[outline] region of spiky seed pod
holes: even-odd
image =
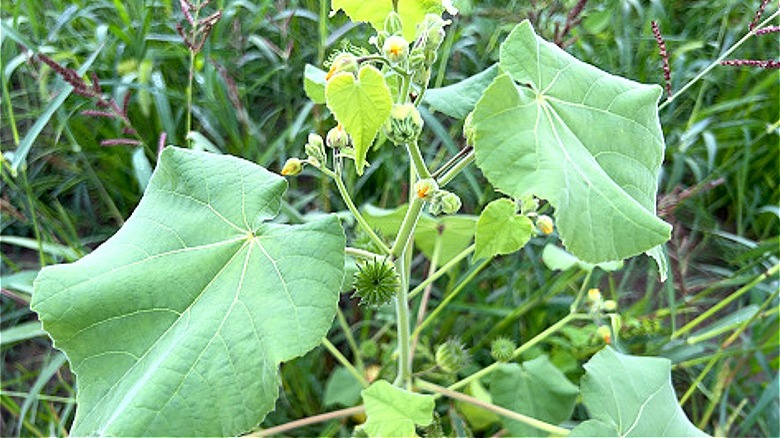
[[[358,264],[358,270],[355,274],[353,283],[355,290],[353,297],[357,296],[361,298],[360,304],[375,307],[381,306],[391,301],[400,285],[400,279],[394,265],[390,260],[384,259],[374,259],[369,261],[365,261]]]
[[[491,342],[491,355],[494,360],[501,362],[507,362],[512,359],[516,345],[513,341],[508,338],[504,337],[500,337]]]
[[[450,339],[438,347],[435,354],[436,365],[443,371],[447,373],[455,373],[459,370],[467,366],[470,361],[469,355],[458,339]]]
[[[384,131],[388,139],[396,145],[412,142],[418,138],[422,130],[424,123],[418,110],[414,104],[409,103],[405,104],[397,104],[393,106],[391,113],[384,126]]]
[[[360,348],[360,353],[362,357],[367,358],[373,358],[377,355],[378,351],[378,347],[375,341],[369,339],[361,343]]]

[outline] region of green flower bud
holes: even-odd
[[[463,345],[456,339],[450,339],[438,347],[435,356],[435,360],[438,367],[443,371],[447,373],[455,373],[459,370],[467,366],[470,360],[469,356]]]
[[[507,362],[512,359],[513,354],[516,347],[516,344],[508,338],[504,337],[500,337],[491,342],[491,355],[494,360],[501,362]]]
[[[430,178],[426,179],[418,180],[414,187],[414,191],[420,199],[427,201],[432,201],[434,197],[435,193],[438,189],[438,185],[434,179]]]
[[[326,137],[326,144],[330,147],[336,149],[340,149],[346,147],[349,143],[349,137],[341,124],[338,124],[337,126],[331,129],[328,133]]]
[[[369,339],[361,343],[360,348],[360,355],[365,358],[375,358],[378,352],[378,347],[375,341]]]
[[[308,137],[308,141],[305,146],[305,151],[310,161],[316,162],[315,166],[319,167],[319,163],[325,162],[325,153],[324,144],[323,140],[321,136],[315,133],[310,133]]]
[[[286,161],[281,172],[281,175],[286,176],[295,176],[301,173],[303,169],[304,162],[297,158],[291,158]]]
[[[602,295],[599,289],[597,288],[592,288],[587,291],[587,296],[588,300],[594,303],[600,303],[602,299]]]
[[[406,40],[401,35],[393,35],[386,39],[383,44],[383,50],[384,56],[388,58],[391,62],[396,63],[403,61],[409,53],[408,44]]]
[[[617,308],[617,303],[613,300],[605,300],[603,304],[603,309],[608,312],[614,312]]]
[[[326,76],[326,81],[330,79],[334,75],[341,72],[349,72],[354,73],[358,71],[359,64],[357,56],[348,52],[342,52],[333,59],[330,69]]]
[[[426,54],[431,63],[435,60],[436,54],[445,36],[444,27],[450,23],[450,21],[442,19],[440,15],[432,14],[427,14],[424,19],[423,22],[418,25],[418,40],[422,43]]]
[[[537,228],[542,234],[547,235],[551,234],[554,230],[554,226],[552,218],[546,215],[541,215],[537,217],[536,226]]]
[[[355,294],[353,295],[361,298],[360,304],[374,307],[378,307],[388,303],[392,300],[400,286],[400,278],[393,263],[388,259],[375,259],[358,263],[358,270],[355,274],[353,284],[355,288]]]
[[[417,139],[421,132],[424,123],[420,114],[416,107],[410,103],[404,104],[395,104],[392,109],[389,117],[384,126],[384,131],[388,139],[396,145],[408,143]]]
[[[533,213],[537,211],[539,207],[539,200],[532,195],[526,195],[520,199],[521,214],[526,214]]]
[[[385,19],[384,24],[384,31],[391,35],[400,34],[402,31],[402,21],[400,16],[396,11],[391,11]]]
[[[464,121],[463,130],[463,136],[466,140],[466,145],[470,147],[474,147],[475,129],[473,122],[473,111],[469,113]]]
[[[457,194],[444,190],[437,190],[434,196],[430,209],[431,214],[435,215],[442,214],[454,214],[461,208],[462,202]]]
[[[612,335],[611,330],[609,326],[604,325],[598,327],[597,332],[598,336],[602,339],[603,339],[606,344],[611,344],[611,337]]]

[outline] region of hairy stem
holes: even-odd
[[[400,257],[408,242],[412,239],[415,226],[421,214],[424,203],[425,202],[414,194],[410,203],[398,234],[392,247],[389,252],[391,254],[396,257]]]
[[[406,144],[406,147],[417,174],[421,178],[426,179],[431,178],[431,175],[427,168],[419,148],[417,141],[415,141]]]
[[[364,407],[363,405],[313,416],[297,420],[284,424],[266,429],[253,433],[247,436],[255,436],[260,437],[271,436],[275,436],[294,429],[327,421],[354,415],[364,412]]]
[[[443,187],[447,184],[470,164],[475,160],[475,154],[473,148],[459,161],[455,164],[445,173],[437,180],[439,187]]]
[[[363,374],[365,367],[356,342],[353,335],[350,327],[341,309],[337,307],[337,317],[339,324],[343,331],[346,339],[349,346],[352,351],[355,363],[358,370]]]
[[[422,389],[471,404],[485,409],[510,419],[518,421],[540,430],[546,432],[552,436],[568,436],[570,432],[569,430],[510,410],[475,398],[434,384],[423,380],[417,379],[414,384]]]

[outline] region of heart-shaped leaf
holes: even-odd
[[[383,30],[385,18],[394,9],[393,0],[332,0],[332,11],[342,10],[355,22],[368,22],[377,30]],[[417,24],[423,21],[426,14],[430,13],[440,15],[444,10],[442,0],[396,0],[398,13],[401,18],[403,29],[403,35],[409,42],[415,38]]]
[[[499,190],[517,198],[532,194],[548,200],[555,208],[556,224],[564,244],[578,258],[593,263],[626,258],[647,251],[669,240],[671,227],[654,215],[658,172],[663,158],[664,142],[657,114],[657,102],[663,90],[657,85],[645,85],[611,75],[576,59],[556,46],[536,36],[528,20],[515,28],[500,48],[500,68],[506,73],[497,77],[477,104],[474,115],[476,162],[490,182]]]
[[[413,393],[394,386],[383,380],[379,380],[361,392],[365,406],[367,420],[362,429],[371,437],[411,437],[418,436],[415,431],[415,425],[424,426],[431,424],[433,420],[433,411],[435,404],[433,396]]]
[[[533,233],[533,224],[526,216],[518,214],[515,203],[509,199],[501,198],[489,203],[482,212],[476,226],[475,242],[476,246],[474,256],[475,260],[503,254],[510,254],[522,248],[530,239]]]
[[[573,429],[570,436],[661,437],[694,437],[707,436],[690,422],[677,401],[671,381],[671,361],[665,358],[632,356],[619,353],[609,346],[598,353],[584,366],[586,373],[580,382],[583,401],[592,419],[584,422]]]
[[[325,89],[325,94],[328,107],[333,113],[338,122],[342,124],[347,133],[351,136],[355,152],[355,163],[358,175],[362,175],[366,162],[366,155],[376,135],[390,114],[392,107],[392,96],[381,72],[371,65],[365,65],[360,68],[356,79],[354,74],[346,72],[339,73],[328,80]]]
[[[153,436],[233,436],[253,428],[274,406],[279,387],[278,364],[301,355],[318,345],[333,321],[344,268],[344,233],[334,215],[304,225],[292,226],[268,223],[278,212],[286,181],[252,163],[237,158],[173,148],[164,149],[141,203],[122,228],[91,254],[72,264],[46,267],[37,278],[31,304],[58,347],[66,353],[78,378],[77,411],[72,436]]]

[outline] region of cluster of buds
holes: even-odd
[[[595,288],[590,288],[587,293],[587,298],[591,308],[591,312],[596,313],[611,313],[617,311],[617,303],[613,300],[604,300],[602,295],[599,289]]]
[[[328,72],[325,77],[326,81],[338,73],[344,72],[355,73],[358,71],[359,65],[359,59],[355,54],[348,52],[341,52],[333,58]]]
[[[438,189],[434,193],[430,208],[430,213],[434,215],[445,214],[453,214],[460,210],[462,204],[461,200],[457,194],[442,189]]]
[[[444,27],[450,24],[452,21],[442,19],[441,16],[434,14],[427,14],[422,22],[417,26],[417,37],[413,45],[410,55],[410,64],[415,73],[414,81],[421,85],[425,86],[430,78],[431,67],[437,58],[438,50],[443,41],[445,34]]]
[[[409,143],[417,140],[422,130],[424,122],[417,108],[410,102],[405,104],[395,104],[392,109],[390,116],[384,126],[384,132],[388,139],[396,145]]]

